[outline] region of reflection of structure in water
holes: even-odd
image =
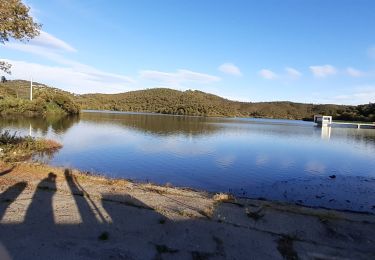
[[[329,126],[323,126],[321,130],[321,139],[324,139],[329,140],[331,135],[331,127]]]

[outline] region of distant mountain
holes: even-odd
[[[256,102],[258,103],[232,101],[215,95],[195,90],[180,91],[164,88],[156,88],[129,92],[117,94],[86,94],[75,97],[76,102],[80,104],[82,109],[90,109],[139,112],[151,112],[167,114],[203,116],[224,116],[278,118],[289,119],[299,119],[312,120],[314,114],[321,114],[332,115],[335,119],[348,120],[375,121],[375,104],[356,106],[339,105],[329,104],[320,105],[289,102]]]
[[[319,114],[332,115],[334,119],[345,120],[370,121],[375,121],[375,103],[356,106],[325,104],[307,104],[284,101],[280,102],[241,102],[229,100],[215,95],[195,90],[180,91],[166,88],[158,88],[134,91],[116,94],[90,94],[76,95],[56,88],[52,88],[40,83],[34,83],[34,102],[31,109],[38,109],[44,113],[48,111],[56,111],[63,110],[64,113],[76,113],[78,108],[92,110],[105,110],[139,112],[148,112],[179,115],[206,116],[233,117],[256,117],[290,119],[297,119],[312,120],[314,114]],[[15,80],[4,83],[0,83],[0,113],[4,115],[4,111],[15,111],[10,106],[19,98],[25,100],[29,97],[30,81]],[[21,107],[15,109],[25,111],[31,107]]]

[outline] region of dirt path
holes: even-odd
[[[0,259],[7,254],[13,259],[211,259],[375,259],[375,216],[321,209],[312,209],[288,204],[246,199],[240,199],[224,202],[213,198],[212,194],[188,190],[157,186],[149,184],[137,184],[122,180],[113,180],[85,175],[76,171],[26,163],[13,166],[0,162]]]

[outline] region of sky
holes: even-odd
[[[30,79],[76,93],[115,93],[157,87],[166,87],[181,90],[194,89],[216,94],[229,99],[254,102],[263,101],[289,101],[309,103],[360,104],[375,102],[375,0],[265,0],[261,1],[239,0],[132,0],[116,1],[94,0],[28,0],[23,2],[30,7],[32,16],[43,25],[41,35],[27,43],[11,41],[0,47],[0,59],[12,63],[12,75],[4,75],[11,79]]]

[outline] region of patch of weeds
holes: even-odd
[[[173,187],[172,183],[167,182],[165,185],[165,187],[172,188]]]
[[[283,236],[277,240],[277,248],[280,253],[283,257],[284,259],[289,260],[295,260],[299,259],[298,256],[297,252],[295,250],[293,245],[295,238],[288,235],[285,235]]]
[[[334,212],[321,212],[317,211],[319,212],[315,212],[312,214],[311,215],[316,217],[322,222],[330,220],[337,220],[341,218],[339,215]]]
[[[177,211],[177,213],[181,216],[185,217],[192,218],[196,217],[194,214],[188,211],[184,210],[180,211]]]
[[[255,221],[257,221],[265,216],[264,215],[264,214],[261,213],[261,209],[257,211],[252,212],[248,209],[247,208],[246,213],[247,216]]]
[[[102,241],[107,241],[109,238],[109,233],[106,231],[102,232],[99,236],[98,239]]]
[[[214,201],[221,202],[234,202],[235,200],[234,196],[230,194],[222,193],[218,193],[220,194],[215,194],[213,197]]]
[[[153,192],[159,194],[165,194],[166,192],[156,188],[151,187],[147,187],[146,189],[151,192]]]

